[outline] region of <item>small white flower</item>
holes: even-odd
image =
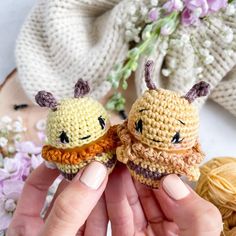
[[[16,150],[14,146],[13,145],[9,145],[8,148],[8,152],[10,153],[14,153]]]
[[[207,48],[210,48],[212,44],[211,41],[207,40],[205,42],[204,40],[203,46]]]
[[[132,22],[137,22],[138,18],[137,16],[132,16],[131,19]]]
[[[214,60],[214,57],[211,55],[209,55],[205,58],[204,63],[207,65],[212,64]]]
[[[3,116],[0,121],[6,124],[8,124],[12,122],[12,119],[8,116]]]
[[[198,77],[200,79],[204,78],[203,77],[203,74],[199,74]]]
[[[204,48],[200,48],[199,51],[199,52],[202,56],[207,57],[209,56],[209,50]]]
[[[183,34],[181,37],[181,41],[184,43],[188,43],[190,40],[190,36],[186,34]]]
[[[138,43],[140,42],[140,37],[139,36],[135,36],[134,39],[135,42]]]
[[[196,8],[193,12],[193,13],[196,17],[200,17],[202,13],[202,9],[200,8]]]
[[[177,67],[176,59],[172,58],[171,58],[169,62],[169,67],[173,69]]]
[[[225,36],[227,37],[224,38],[224,42],[227,43],[227,44],[232,42],[234,37],[233,34],[229,34]]]
[[[235,14],[236,13],[236,9],[234,5],[232,4],[228,4],[225,12],[227,14],[225,15],[231,16]]]
[[[25,130],[21,122],[19,121],[15,121],[13,124],[13,132],[19,133],[24,131]]]
[[[132,16],[133,15],[135,14],[137,9],[136,8],[135,4],[130,4],[129,7],[129,12]]]
[[[152,6],[157,6],[158,4],[158,0],[150,0],[151,7]]]
[[[13,138],[14,142],[20,142],[22,139],[22,135],[18,134],[16,134]]]
[[[176,3],[176,8],[180,11],[182,11],[184,7],[183,1],[181,0],[177,0],[175,1]]]
[[[168,69],[162,69],[162,74],[166,77],[168,77],[171,73],[172,72]]]
[[[16,158],[5,157],[4,160],[4,169],[9,173],[13,173],[17,171],[20,165],[20,163],[18,159]]]
[[[8,141],[9,140],[4,137],[0,137],[0,147],[5,147],[7,145]]]
[[[140,12],[142,16],[146,16],[148,12],[148,8],[144,7],[142,7]]]
[[[202,67],[199,67],[195,68],[195,73],[198,74],[202,73],[203,72],[203,68]]]
[[[231,49],[229,49],[225,51],[226,54],[231,57],[234,53],[235,52]]]
[[[125,25],[126,29],[131,29],[135,27],[133,23],[129,21],[128,22],[127,21]]]
[[[16,208],[16,204],[15,200],[11,199],[7,199],[5,202],[4,206],[5,210],[5,211],[10,212],[14,212],[14,211]]]
[[[41,131],[45,131],[46,127],[46,120],[44,119],[39,120],[36,124],[36,126],[37,130]]]
[[[234,35],[233,31],[230,27],[226,27],[223,32],[222,38],[224,42],[228,44],[232,42],[234,37]]]

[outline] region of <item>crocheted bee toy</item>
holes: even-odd
[[[162,89],[157,89],[150,77],[150,73],[152,62],[148,61],[145,67],[145,79],[148,89],[142,96],[136,100],[132,107],[127,121],[118,127],[118,135],[122,143],[117,149],[117,159],[126,164],[132,176],[140,182],[150,187],[157,188],[162,177],[171,173],[187,176],[189,180],[197,180],[200,173],[197,165],[203,160],[204,156],[200,148],[198,141],[198,136],[199,118],[197,110],[191,103],[198,97],[207,95],[209,91],[209,85],[203,81],[193,86],[191,90],[183,97],[179,93]]]
[[[108,116],[106,111],[101,104],[89,97],[85,96],[90,90],[88,83],[81,79],[75,84],[74,98],[63,99],[58,103],[50,92],[42,91],[38,92],[35,98],[37,103],[42,107],[47,107],[51,109],[48,115],[46,132],[48,140],[48,144],[43,147],[42,156],[46,161],[54,163],[61,172],[64,177],[70,180],[76,175],[78,171],[89,163],[94,160],[101,162],[111,171],[115,165],[116,161],[115,152],[118,141],[116,126],[110,127]]]

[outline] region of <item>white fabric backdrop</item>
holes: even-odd
[[[0,85],[3,80],[15,67],[14,52],[14,48],[15,42],[17,35],[25,17],[33,5],[36,0],[0,0]]]

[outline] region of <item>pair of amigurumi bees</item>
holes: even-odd
[[[66,178],[70,180],[76,175],[78,171],[89,163],[95,160],[104,164],[108,169],[110,173],[115,166],[117,159],[126,165],[133,177],[142,183],[154,188],[158,187],[160,179],[164,176],[172,173],[187,176],[189,180],[197,180],[199,176],[198,164],[203,160],[204,155],[201,150],[198,141],[198,136],[199,118],[197,110],[191,103],[198,97],[207,95],[209,91],[209,85],[203,81],[193,86],[185,96],[181,96],[177,93],[172,91],[156,88],[150,77],[150,73],[152,62],[148,61],[145,67],[145,79],[148,89],[142,96],[136,100],[132,107],[127,120],[121,125],[110,126],[109,118],[107,112],[101,104],[91,98],[86,96],[89,92],[89,84],[81,79],[76,83],[74,93],[74,98],[63,99],[58,103],[51,93],[44,91],[40,91],[36,96],[36,101],[40,106],[50,108],[47,123],[47,132],[48,144],[43,147],[42,154],[43,158],[48,162],[54,163],[64,176]]]

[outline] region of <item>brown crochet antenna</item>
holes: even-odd
[[[74,93],[74,97],[77,98],[79,98],[84,96],[89,93],[90,89],[88,82],[89,81],[84,81],[83,79],[79,79],[75,85]]]
[[[154,64],[152,60],[148,60],[145,65],[145,81],[148,89],[151,90],[156,90],[157,88],[154,83],[151,79],[151,71],[153,67],[153,63]]]
[[[198,83],[193,86],[185,96],[183,96],[185,99],[189,101],[189,103],[192,103],[195,99],[199,97],[206,96],[209,94],[210,90],[210,85],[204,81],[202,81]]]
[[[43,107],[47,107],[53,110],[53,111],[57,110],[57,106],[58,104],[52,93],[45,91],[40,91],[36,94],[35,99],[39,106]]]

